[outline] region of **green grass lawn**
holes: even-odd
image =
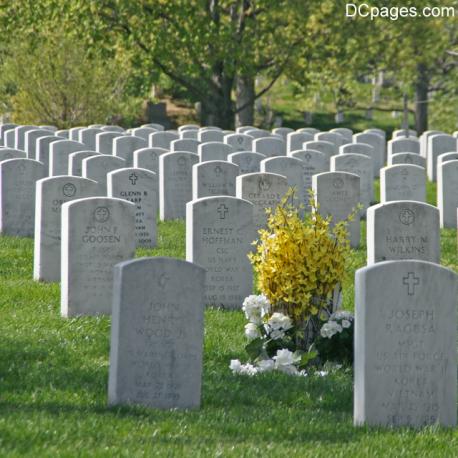
[[[296,457],[411,456],[455,456],[458,449],[458,432],[434,427],[417,431],[409,429],[353,428],[352,423],[352,373],[344,368],[323,378],[313,374],[305,378],[290,377],[280,373],[263,374],[254,378],[232,375],[228,367],[231,358],[245,359],[243,328],[245,321],[241,312],[206,310],[202,408],[196,412],[160,411],[141,408],[107,408],[107,395],[110,319],[104,318],[61,319],[60,314],[58,285],[32,282],[33,241],[0,236],[0,456],[160,456],[211,457],[280,456]],[[163,255],[184,257],[184,223],[168,222],[159,224],[159,248],[150,251],[142,250],[137,255]],[[353,308],[353,275],[355,269],[365,264],[364,222],[362,248],[352,254],[344,287],[344,306]],[[456,230],[442,231],[442,263],[458,271]]]

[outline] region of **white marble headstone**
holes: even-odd
[[[113,279],[113,268],[116,264],[133,258],[135,253],[135,239],[132,235],[135,230],[135,205],[125,200],[103,197],[92,197],[69,202],[62,204],[61,287],[61,316],[66,317],[89,315],[110,314],[112,307]]]
[[[305,150],[309,150],[318,151],[324,154],[326,159],[326,168],[329,169],[330,167],[330,158],[338,153],[338,147],[334,144],[330,142],[324,141],[308,141],[304,143],[302,148]]]
[[[357,175],[346,172],[327,172],[315,175],[312,177],[312,185],[315,196],[315,201],[319,208],[319,213],[324,217],[332,217],[330,226],[332,227],[337,223],[347,219],[356,209],[360,201],[360,179]],[[359,216],[356,214],[354,219],[348,223],[348,228],[350,241],[350,245],[354,248],[358,248],[360,241],[360,225]]]
[[[285,176],[288,182],[288,186],[295,189],[295,203],[307,209],[308,209],[308,202],[310,197],[304,185],[305,181],[305,163],[300,159],[289,156],[280,156],[276,157],[271,157],[263,160],[260,164],[260,172],[274,173]],[[304,211],[301,207],[301,215]]]
[[[44,165],[40,162],[30,159],[22,159],[10,159],[0,162],[0,234],[5,235],[24,237],[33,237],[35,224],[35,194],[36,182],[46,176]]]
[[[210,141],[212,142],[201,143],[198,147],[198,153],[200,162],[213,161],[227,161],[228,155],[233,153],[234,149],[229,145],[222,142]]]
[[[436,264],[423,261],[385,261],[356,271],[355,298],[355,352],[354,423],[358,425],[399,427],[404,426],[419,427],[438,424],[450,427],[456,426],[457,382],[457,341],[456,312],[458,304],[458,278],[454,272]]]
[[[436,181],[437,169],[437,157],[441,154],[450,152],[454,152],[458,151],[458,139],[451,135],[445,134],[439,134],[435,135],[431,135],[428,139],[427,166],[428,177],[430,181]]]
[[[93,180],[72,176],[59,176],[46,178],[37,181],[36,190],[34,256],[34,279],[47,282],[60,282],[61,240],[61,205],[73,200],[101,195],[99,184]]]
[[[413,201],[393,201],[372,206],[367,211],[367,264],[389,260],[414,259],[440,263],[440,243],[439,210],[435,207],[425,203]]]
[[[409,164],[417,165],[426,169],[426,159],[419,154],[415,153],[396,153],[388,156],[388,165]]]
[[[101,153],[94,151],[76,151],[78,152],[70,153],[69,158],[68,175],[79,176],[81,177],[83,173],[82,168],[82,160],[92,157],[97,156]]]
[[[278,156],[285,156],[286,152],[286,142],[282,139],[271,137],[267,138],[259,138],[253,141],[252,145],[253,151],[257,152],[264,155],[268,158]]]
[[[118,132],[106,131],[102,127],[102,132],[95,135],[95,150],[102,154],[113,155],[113,140],[124,135]]]
[[[230,309],[240,309],[246,296],[252,293],[253,283],[252,267],[247,256],[251,249],[251,243],[256,237],[253,222],[253,205],[245,200],[227,196],[196,199],[186,204],[186,259],[205,268],[207,272],[205,282],[205,304]]]
[[[156,258],[142,258],[121,263],[114,267],[113,308],[111,329],[110,362],[108,393],[108,401],[110,405],[139,405],[162,409],[178,408],[182,409],[199,408],[201,399],[201,392],[204,322],[204,269],[186,261],[169,258],[158,257]]]
[[[414,200],[422,202],[426,202],[426,174],[423,168],[415,165],[403,164],[381,168],[380,177],[380,188],[381,202],[397,200]]]
[[[157,238],[157,232],[156,223],[158,208],[158,179],[155,173],[145,169],[137,168],[123,168],[107,173],[107,193],[108,197],[124,199],[135,204],[135,238],[137,247],[148,248],[156,246]]]
[[[4,148],[0,148],[0,161],[2,161],[10,159],[23,159],[27,158],[27,154],[23,151],[17,150],[13,148],[9,148],[5,147]]]
[[[286,150],[287,154],[298,150],[302,150],[302,144],[309,141],[313,141],[314,135],[309,133],[303,132],[292,132],[287,135],[286,140]]]
[[[250,173],[238,176],[236,180],[236,197],[247,200],[253,204],[253,220],[256,231],[265,227],[267,222],[267,217],[266,210],[270,208],[274,211],[277,206],[288,190],[288,181],[285,176],[273,173],[264,173]]]
[[[192,175],[193,173],[193,199],[197,199],[203,197],[207,197],[221,195],[235,196],[235,182],[239,172],[238,166],[230,162],[229,161],[214,161],[203,162],[193,165]]]
[[[437,195],[437,200],[440,213],[441,227],[448,228],[458,229],[457,222],[458,196],[458,160],[454,160],[450,161],[444,162],[438,170]]]
[[[242,151],[228,155],[227,160],[239,166],[239,173],[242,174],[255,173],[260,171],[260,162],[267,157],[261,154],[249,151]]]
[[[224,137],[224,143],[228,144],[232,146],[235,152],[248,151],[252,151],[252,143],[254,139],[252,136],[244,134],[229,134]]]
[[[350,153],[346,154],[342,154],[331,157],[331,171],[333,172],[337,171],[353,173],[360,177],[360,202],[362,205],[361,216],[364,217],[366,210],[374,199],[373,176],[373,166],[371,158],[361,154]]]
[[[151,171],[157,174],[159,173],[159,157],[169,151],[165,149],[157,147],[147,147],[149,148],[144,148],[134,151],[133,166],[137,168],[143,168]]]
[[[142,138],[133,136],[121,136],[113,139],[113,155],[124,160],[127,167],[132,167],[133,163],[133,159],[134,151],[148,146],[147,141]]]
[[[172,141],[179,139],[179,135],[171,132],[157,132],[149,135],[149,147],[156,147],[165,149],[169,152],[171,148],[170,146]]]
[[[65,140],[61,140],[56,142],[52,142],[49,147],[49,176],[67,175],[69,168],[69,157],[71,153],[79,151],[87,151],[87,147],[83,144],[75,141]]]
[[[85,128],[87,129],[83,129],[78,132],[78,141],[83,144],[86,145],[86,149],[91,150],[96,150],[96,144],[97,134],[104,133],[104,131],[99,128]]]
[[[102,154],[87,158],[82,160],[82,175],[84,178],[88,178],[98,182],[101,186],[104,193],[106,193],[107,185],[107,174],[112,171],[126,167],[126,163],[123,159],[113,156]]]
[[[170,151],[173,152],[188,152],[196,154],[198,153],[198,148],[200,144],[199,140],[188,138],[184,138],[186,139],[180,139],[172,141],[170,145]]]
[[[198,155],[190,152],[173,152],[160,155],[159,162],[159,180],[160,220],[180,219],[184,219],[186,215],[186,203],[192,200],[192,166],[200,161]]]

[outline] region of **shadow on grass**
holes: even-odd
[[[12,421],[46,417],[59,423],[72,424],[81,420],[100,426],[103,437],[107,437],[120,423],[127,428],[134,428],[140,424],[148,431],[160,427],[168,428],[169,433],[157,438],[161,443],[170,444],[178,438],[179,442],[195,444],[208,433],[210,443],[228,443],[240,441],[267,443],[303,444],[317,441],[331,444],[357,442],[369,432],[387,431],[379,428],[352,428],[352,374],[348,371],[341,371],[325,376],[293,377],[278,373],[263,374],[256,377],[236,376],[231,373],[227,364],[234,355],[229,352],[218,353],[217,361],[211,349],[204,370],[202,409],[190,411],[163,411],[136,406],[128,407],[107,407],[107,367],[96,367],[85,363],[84,356],[75,362],[73,351],[61,349],[58,361],[52,361],[47,350],[49,342],[24,350],[17,341],[14,346],[3,339],[0,346],[0,411],[3,418]],[[181,437],[178,432],[184,423],[190,431],[189,435]],[[25,397],[25,401],[15,399],[16,395]],[[86,399],[82,392],[88,393],[90,400]],[[35,366],[36,361],[42,361],[40,367]],[[39,392],[38,398],[34,398],[33,394]],[[65,360],[72,361],[66,366]]]
[[[59,415],[67,413],[80,413],[126,417],[147,417],[151,421],[186,417],[199,418],[205,422],[205,416],[214,417],[215,413],[224,411],[228,422],[218,423],[223,431],[243,421],[256,423],[263,419],[268,422],[288,424],[293,417],[300,421],[306,408],[311,416],[329,417],[336,421],[348,420],[351,410],[351,377],[347,374],[323,378],[296,378],[277,373],[263,375],[253,378],[232,375],[227,364],[231,357],[230,353],[218,354],[218,362],[212,360],[204,372],[202,409],[198,411],[182,412],[165,412],[136,407],[109,408],[106,404],[107,397],[108,367],[87,367],[83,359],[75,361],[73,351],[60,350],[58,359],[53,361],[48,352],[49,342],[39,345],[21,347],[21,342],[8,342],[3,338],[0,349],[1,396],[0,405],[3,416],[43,411],[51,415]],[[14,400],[15,395],[22,396],[30,393],[30,401],[20,402]],[[32,393],[39,393],[38,399],[33,400]],[[59,400],[68,396],[68,402]],[[87,402],[87,396],[96,402]]]

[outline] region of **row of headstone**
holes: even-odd
[[[147,208],[154,208],[156,201],[154,193],[154,175],[147,171],[140,173],[139,169],[125,169],[109,173],[110,198],[97,196],[82,198],[82,190],[77,192],[77,185],[84,186],[87,194],[98,194],[101,184],[84,178],[58,177],[41,180],[38,187],[42,202],[37,226],[36,261],[36,279],[58,280],[57,267],[52,276],[47,266],[59,256],[59,241],[61,246],[62,312],[64,316],[104,313],[108,311],[111,271],[115,259],[121,259],[142,243],[143,231],[148,224],[143,214],[153,214]],[[286,176],[270,173],[258,173],[237,177],[237,197],[220,195],[191,200],[186,206],[186,241],[187,259],[202,266],[207,270],[205,304],[226,308],[240,308],[244,298],[252,289],[251,268],[247,256],[256,237],[256,228],[265,223],[265,208],[279,202],[287,186]],[[332,217],[332,225],[345,218],[357,207],[359,199],[359,176],[344,172],[327,172],[313,176],[317,202],[323,215]],[[352,247],[359,245],[359,217],[349,224]],[[62,209],[61,241],[58,236],[60,204]],[[153,235],[147,232],[149,245]],[[84,258],[89,265],[83,270]],[[100,280],[100,289],[95,286]],[[156,227],[150,222],[149,227]]]
[[[334,129],[329,132],[307,132],[302,129],[296,132],[284,128],[280,133],[264,131],[260,129],[240,129],[240,133],[223,135],[222,141],[202,142],[191,138],[180,138],[181,132],[196,132],[201,133],[212,132],[225,133],[219,129],[190,127],[176,132],[169,131],[165,132],[156,128],[144,127],[132,129],[128,137],[119,132],[105,131],[101,128],[74,128],[69,131],[69,140],[58,139],[48,136],[54,132],[32,128],[35,126],[20,126],[11,130],[15,137],[21,138],[20,132],[26,128],[25,136],[34,134],[36,142],[43,142],[43,148],[49,147],[49,152],[43,151],[37,144],[37,155],[41,156],[32,158],[42,160],[50,169],[50,175],[67,174],[61,170],[69,170],[69,174],[78,173],[78,165],[69,164],[71,152],[86,150],[87,155],[91,149],[102,149],[98,140],[108,136],[108,140],[111,144],[104,152],[125,160],[128,167],[134,165],[135,151],[161,147],[167,151],[185,150],[199,154],[200,160],[226,160],[233,150],[251,149],[268,157],[273,154],[285,154],[276,145],[286,139],[286,152],[293,153],[299,148],[320,150],[329,157],[336,154],[339,147],[341,153],[365,154],[373,158],[374,175],[377,176],[384,162],[384,136],[378,130],[370,130],[352,136],[350,129]],[[399,136],[388,144],[388,161],[391,162],[391,155],[398,154],[416,153],[420,150],[418,140],[412,137],[406,138]],[[411,160],[417,165],[423,165],[419,159]],[[253,147],[253,142],[258,142],[260,146]],[[402,161],[402,157],[397,157],[395,161]],[[157,161],[153,171],[157,172]],[[249,170],[248,174],[260,170]],[[248,134],[252,132],[251,141]],[[50,140],[56,144],[52,147]]]
[[[439,164],[438,160],[441,155],[458,152],[458,139],[456,135],[450,135],[440,131],[434,130],[425,131],[418,139],[417,132],[413,130],[406,130],[402,129],[393,133],[393,139],[388,142],[388,146],[389,156],[399,153],[407,153],[418,154],[425,160],[429,179],[432,181],[437,181],[438,166]],[[419,163],[416,165],[423,165]]]
[[[33,216],[34,210],[32,205],[34,192],[30,184],[37,180],[31,172],[27,174],[27,178],[20,182],[20,176],[14,180],[16,173],[8,168],[8,163],[4,163],[3,171],[21,187],[20,192],[14,192],[14,188],[7,185],[7,180],[3,180],[3,185],[8,186],[11,192],[4,193],[4,199],[2,223],[2,232],[15,235],[15,231],[8,228],[8,221],[15,221],[20,234],[28,233],[30,236],[34,232]],[[408,200],[425,201],[425,187],[424,178],[416,166],[407,165],[388,167],[386,171],[382,170],[382,202],[397,200]],[[441,216],[442,226],[449,227],[456,227],[456,195],[453,191],[456,187],[456,166],[456,161],[450,161],[444,164],[444,171],[452,170],[442,179],[442,173],[439,185],[439,206],[441,210]],[[149,211],[145,213],[139,204],[139,218],[147,215],[150,219],[154,217],[154,201],[157,201],[157,184],[153,184],[156,178],[146,170],[142,171],[137,169],[137,173],[149,176],[151,181],[151,194],[156,196],[149,205]],[[300,180],[296,177],[300,168],[291,167],[289,173],[287,168],[280,168],[268,169],[282,173],[286,176],[289,185],[300,186]],[[209,195],[234,195],[235,183],[234,184],[235,172],[230,183],[223,186],[230,186],[230,191],[225,190],[220,185],[214,193],[210,192]],[[124,182],[134,189],[138,180],[134,169],[127,169],[126,174],[130,171],[129,175],[130,179],[125,175]],[[141,191],[133,189],[129,191],[120,191],[123,196],[129,196],[133,200],[140,195]],[[182,212],[187,202],[191,200],[189,196],[192,183],[188,183],[188,190],[184,194],[181,204]],[[106,185],[103,172],[100,176],[85,176],[101,184],[104,189]],[[37,166],[36,161],[20,160],[22,174],[30,164]],[[16,213],[21,217],[16,219],[11,209],[6,208],[12,206],[17,208],[22,205],[28,207]],[[224,176],[223,167],[226,163],[216,164],[214,174]],[[279,162],[291,160],[291,158],[267,158],[265,165],[275,161]],[[154,233],[152,237],[147,236],[150,246],[154,246]],[[171,197],[177,198],[174,185],[170,191]],[[203,163],[195,167],[208,167],[211,163]],[[150,230],[154,232],[154,225],[147,223]],[[139,220],[139,230],[146,226]],[[26,182],[30,185],[23,187],[19,184]],[[341,157],[337,156],[332,161],[336,162]],[[408,174],[412,169],[414,179]],[[362,173],[353,168],[361,177]],[[352,170],[352,162],[347,170]],[[98,195],[106,195],[104,190]],[[23,223],[26,216],[29,222]],[[92,161],[100,158],[88,158]],[[108,194],[115,196],[117,192]],[[147,243],[146,239],[139,243]],[[226,164],[235,168],[233,164]],[[114,159],[102,157],[101,159]],[[203,196],[198,194],[196,198]],[[215,185],[219,184],[215,180]]]
[[[258,129],[238,129],[242,132],[256,131],[255,140],[282,141],[279,137],[298,140],[297,135],[302,136],[301,141],[312,136],[315,140],[302,143],[304,149],[290,152],[291,158],[298,158],[307,162],[307,168],[312,170],[303,180],[309,182],[304,186],[298,185],[298,174],[290,162],[284,159],[270,162],[271,166],[262,170],[273,173],[281,173],[287,176],[291,185],[295,185],[301,202],[307,207],[307,189],[310,188],[311,174],[327,171],[346,171],[355,172],[360,178],[360,199],[363,206],[362,214],[372,201],[373,191],[368,171],[368,162],[364,155],[372,159],[372,166],[383,161],[383,136],[377,131],[368,131],[351,136],[352,132],[347,129],[334,129],[330,132],[300,131],[283,130],[272,133]],[[130,164],[159,173],[159,158],[169,150],[154,148],[135,148],[146,145],[143,138],[122,135],[120,132],[106,131],[98,127],[70,129],[69,137],[86,141],[85,147],[97,146],[97,137],[103,135],[119,135],[114,138],[111,150],[113,154],[103,158],[97,151],[71,151],[81,149],[83,144],[70,140],[59,140],[48,143],[50,150],[48,159],[51,173],[61,175],[72,174],[95,180],[105,186],[105,178],[107,173]],[[382,180],[381,192],[383,201],[403,199],[425,201],[425,183],[418,168],[406,167],[390,168],[401,163],[396,162],[381,170]],[[261,161],[267,159],[258,153],[248,151],[228,154],[229,150],[221,152],[220,144],[225,148],[231,147],[228,143],[212,142],[197,146],[201,161],[206,152],[213,150],[218,160],[226,158],[240,163],[239,171],[246,173],[255,173],[261,171]],[[421,166],[423,158],[417,153],[419,149],[412,131],[409,138],[402,137],[400,131],[388,146],[389,162],[398,154],[416,156],[411,165]],[[172,136],[188,131],[209,132],[224,132],[216,128],[199,129],[195,126],[187,126],[176,133],[146,126],[131,131],[154,139],[161,135]],[[28,136],[40,130],[29,126],[20,126],[13,129],[14,137],[20,139],[23,131],[27,143]],[[172,209],[169,213],[165,208],[162,214],[170,213],[174,217],[184,217],[184,206],[189,199],[189,195],[179,206],[179,212]],[[245,133],[236,133],[223,136],[223,141],[236,144]],[[438,163],[442,165],[441,160],[448,162],[458,157],[458,153],[445,153],[439,156]],[[189,189],[190,174],[180,173],[188,182],[183,186]],[[325,154],[328,165],[323,167],[321,158],[318,153]],[[229,195],[234,195],[234,183],[230,183]],[[38,143],[53,137],[36,137]],[[334,157],[338,147],[340,155],[351,155],[348,157]],[[351,140],[368,142],[366,143],[344,143]],[[413,151],[410,153],[398,153],[402,149]],[[374,176],[380,170],[377,165],[374,169]],[[192,195],[200,195],[199,191],[193,190]],[[41,129],[42,133],[54,133],[50,131]],[[189,147],[185,145],[188,149],[194,149],[195,145]],[[190,184],[195,190],[199,186]],[[187,138],[179,139],[189,143]],[[261,134],[271,136],[261,138]],[[441,187],[449,188],[447,183]],[[209,145],[210,149],[201,148]],[[163,202],[170,200],[164,197]],[[11,150],[5,153],[11,155]],[[224,183],[218,187],[224,188]],[[248,164],[241,164],[246,160]]]
[[[452,218],[451,227],[457,227],[456,215],[458,203],[452,191],[457,182],[458,162],[452,153],[442,162],[437,161],[438,187],[438,208],[424,203],[424,159],[428,158],[428,174],[431,179],[431,155],[422,156],[420,143],[413,137],[417,133],[400,131],[393,134],[394,141],[388,142],[389,166],[381,172],[382,203],[369,208],[367,212],[367,267],[357,270],[355,278],[355,356],[354,421],[356,425],[420,427],[437,424],[450,427],[456,425],[457,349],[456,311],[458,304],[458,277],[453,271],[440,266],[440,227],[444,226],[445,200],[451,205],[448,211]],[[397,188],[396,197],[405,192],[415,197],[390,198],[393,188]],[[433,146],[441,143],[442,139],[436,139],[431,146],[433,154],[438,152]],[[405,186],[405,176],[414,178],[409,186]],[[388,179],[393,183],[386,186]]]
[[[96,182],[88,177],[56,177],[42,180],[37,188],[41,196],[47,195],[38,214],[50,225],[38,236],[53,242],[59,236],[52,224],[62,212],[61,247],[62,315],[67,316],[113,313],[109,392],[110,403],[138,403],[158,407],[196,407],[200,402],[203,306],[207,304],[229,308],[239,307],[244,297],[252,291],[251,269],[246,258],[257,223],[254,218],[256,205],[260,210],[269,202],[278,202],[285,188],[295,181],[299,190],[304,181],[299,180],[294,165],[300,170],[304,162],[293,153],[288,157],[265,157],[259,163],[261,171],[235,177],[235,195],[189,196],[193,188],[191,177],[186,204],[187,259],[203,266],[204,270],[183,261],[154,259],[130,261],[144,223],[142,208],[153,208],[157,198],[154,173],[145,170],[145,177],[136,168],[102,174]],[[452,326],[457,295],[456,276],[445,269],[427,262],[410,260],[383,262],[387,259],[422,259],[437,262],[440,256],[438,237],[438,210],[415,199],[399,202],[388,198],[378,206],[370,207],[368,213],[368,263],[375,264],[358,273],[356,292],[356,356],[355,423],[410,425],[435,423],[454,424],[456,414],[448,406],[456,403],[456,359],[451,349],[455,346],[456,330]],[[321,212],[336,222],[347,217],[361,199],[362,166],[349,160],[364,156],[366,177],[375,172],[372,156],[349,150],[343,164],[334,146],[346,147],[332,132],[315,140],[328,169],[310,175]],[[205,167],[194,152],[160,154],[159,177],[165,186],[160,162],[183,156],[196,164],[186,172],[204,170],[225,177],[238,166],[225,161]],[[33,160],[20,158],[0,163],[9,171],[13,161],[17,167],[45,167]],[[359,244],[359,220],[350,229],[352,246]],[[107,187],[110,197],[83,195],[100,192],[99,187]],[[401,173],[399,190],[403,192],[409,179]],[[440,166],[447,172],[456,161],[450,160]],[[382,172],[385,183],[391,179],[392,169]],[[209,183],[217,187],[221,184],[212,174]],[[179,177],[182,164],[177,163],[174,172]],[[306,155],[315,150],[304,148],[300,153]],[[170,352],[163,352],[164,339]],[[383,377],[385,384],[373,385]],[[133,188],[143,182],[147,188]],[[434,382],[442,376],[441,387]],[[219,173],[210,167],[220,165]],[[391,309],[381,306],[394,303]],[[153,351],[143,350],[152,345]]]

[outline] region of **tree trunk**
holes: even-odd
[[[246,107],[237,112],[235,121],[237,127],[245,125],[253,125],[254,121],[254,107],[255,87],[254,78],[250,76],[238,76],[236,83],[236,106],[237,110],[241,107],[245,106]]]
[[[201,119],[201,126],[216,126],[226,130],[233,129],[234,125],[234,109],[231,97],[232,88],[233,84],[233,80],[222,77],[218,79],[218,90],[211,90],[206,98],[202,100]]]
[[[428,97],[429,79],[428,70],[426,65],[420,63],[417,67],[417,79],[415,85],[415,93],[416,97],[415,104],[415,118],[416,128],[418,135],[421,135],[424,131],[428,130]]]

